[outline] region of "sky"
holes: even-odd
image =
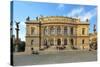
[[[14,31],[13,29],[14,33],[13,33],[16,37],[15,30],[16,26],[15,22],[20,22],[19,26],[20,30],[19,32],[19,36],[23,42],[24,40],[25,42],[25,36],[26,32],[25,21],[28,16],[29,16],[31,20],[34,19],[36,19],[34,18],[41,15],[46,16],[64,16],[71,17],[75,18],[76,17],[80,18],[81,21],[86,21],[86,19],[89,19],[90,27],[90,28],[89,32],[93,32],[93,25],[96,24],[97,26],[97,6],[87,5],[77,5],[71,4],[55,3],[43,3],[39,2],[23,1],[14,1],[13,4],[13,27]]]

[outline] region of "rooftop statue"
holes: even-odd
[[[39,19],[38,15],[36,18],[37,22]]]
[[[19,23],[21,22],[16,22],[16,27],[19,28]]]
[[[96,32],[96,25],[94,23],[94,32]]]
[[[89,19],[86,19],[86,22],[89,22]]]
[[[30,19],[29,15],[26,19],[26,21],[29,21]]]

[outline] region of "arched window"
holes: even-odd
[[[67,39],[64,39],[64,45],[67,45]]]
[[[58,26],[57,29],[57,34],[60,34],[61,30],[60,26]]]
[[[48,31],[46,26],[45,28],[44,26],[44,35],[46,35]]]
[[[82,28],[82,35],[86,34],[85,33],[85,28]]]
[[[35,32],[35,28],[33,27],[31,27],[31,34],[32,36]]]
[[[61,39],[58,39],[57,41],[57,45],[61,45]]]
[[[50,27],[50,34],[54,34],[54,27],[52,27],[54,26]]]
[[[64,35],[67,35],[67,27],[64,27]]]

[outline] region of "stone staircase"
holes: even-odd
[[[65,49],[60,50],[55,47],[57,46],[49,46],[51,47],[44,49],[46,50],[40,51],[39,52],[43,54],[45,54],[43,53],[48,54],[49,52],[49,54],[61,52],[70,51],[75,51],[70,47],[72,46],[67,45]]]
[[[60,50],[55,47],[57,46],[51,46],[44,51],[51,51]],[[65,49],[62,49],[62,51],[66,50],[67,51],[73,50],[70,45],[67,45]]]

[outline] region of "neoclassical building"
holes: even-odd
[[[85,49],[89,49],[89,23],[88,18],[86,21],[82,21],[78,18],[74,18],[61,16],[42,16],[40,17],[36,17],[36,19],[34,20],[30,20],[29,16],[28,19],[27,17],[25,24],[26,22],[26,50],[27,52],[30,51],[31,48],[38,50],[40,50],[46,48],[50,48],[52,45],[55,49],[57,48],[64,47],[66,49],[70,47],[70,49],[74,49],[74,48],[82,50]]]

